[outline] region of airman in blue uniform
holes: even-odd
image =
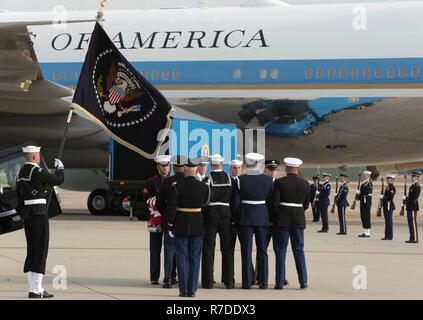
[[[419,172],[412,172],[412,183],[409,189],[408,194],[406,198],[406,203],[407,217],[410,234],[410,238],[405,243],[418,243],[418,236],[417,217],[417,213],[419,210],[419,204],[418,199],[420,195],[421,189],[417,179],[421,176]]]
[[[349,205],[347,198],[349,192],[348,183],[348,175],[344,174],[340,174],[341,180],[341,184],[338,191],[335,195],[336,203],[338,214],[340,230],[337,234],[338,235],[347,235],[346,214],[346,209]]]
[[[319,191],[316,192],[319,198],[318,204],[321,217],[322,221],[322,229],[317,232],[324,233],[328,233],[329,229],[328,208],[330,204],[330,202],[329,198],[331,190],[331,186],[330,182],[331,174],[327,173],[322,173],[324,181]]]

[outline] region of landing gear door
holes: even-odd
[[[22,147],[28,145],[34,145],[34,143],[29,143],[1,151],[0,152],[0,235],[14,231],[23,228],[23,221],[16,211],[17,203],[16,182],[16,178],[20,170],[25,163],[26,162],[23,155]],[[52,194],[49,206],[49,218],[56,216],[62,212],[56,190]],[[46,169],[47,168],[41,154],[41,161],[40,166]]]

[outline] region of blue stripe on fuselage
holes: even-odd
[[[423,83],[423,58],[389,58],[387,59],[338,59],[316,60],[262,60],[230,61],[182,61],[132,62],[133,66],[140,72],[144,71],[149,81],[156,85],[270,85],[297,84],[301,85],[334,84],[356,84]],[[83,66],[81,62],[40,63],[40,67],[45,78],[65,86],[76,86],[78,74]],[[153,79],[153,72],[157,72],[157,79]],[[341,70],[345,71],[341,77]],[[239,79],[234,76],[238,73]]]

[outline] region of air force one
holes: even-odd
[[[166,9],[106,11],[103,25],[110,37],[121,51],[146,78],[159,88],[179,112],[198,118],[236,124],[241,128],[256,127],[266,128],[266,156],[274,158],[293,155],[303,158],[308,166],[394,165],[398,168],[410,166],[422,167],[423,143],[423,2],[398,2],[353,4],[289,5],[278,1],[245,1],[240,7],[196,9]],[[54,158],[71,100],[88,46],[96,12],[89,11],[73,12],[57,17],[51,12],[0,12],[0,148],[8,147],[32,139],[43,145],[46,157]],[[82,116],[76,116],[72,124],[63,160],[70,168],[105,168],[108,162],[107,137],[101,129]]]

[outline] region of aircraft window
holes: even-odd
[[[330,79],[334,79],[336,76],[336,72],[335,68],[329,68],[328,73],[328,78]]]
[[[167,71],[162,71],[162,79],[164,80],[168,80],[169,78],[169,72]]]
[[[359,77],[359,68],[355,68],[357,67],[354,68],[350,71],[352,71],[352,78],[354,79],[358,79]]]
[[[347,77],[347,75],[348,73],[346,68],[341,68],[340,71],[340,79],[346,79]]]
[[[260,69],[259,75],[261,80],[265,80],[267,77],[267,70],[265,69]]]
[[[173,80],[179,80],[180,78],[180,74],[179,70],[174,70],[173,73]]]
[[[275,80],[279,78],[279,69],[272,69],[271,72],[271,79]]]
[[[60,73],[58,72],[53,72],[53,80],[56,81],[60,80]]]
[[[16,190],[16,178],[21,168],[25,162],[25,160],[22,156],[16,157],[16,155],[11,156],[7,158],[0,163],[0,186],[3,190],[7,189]]]
[[[240,80],[241,76],[241,69],[235,69],[233,73],[233,75],[234,79],[239,80]]]
[[[312,79],[313,75],[313,69],[309,67],[310,68],[306,68],[305,73],[305,78],[308,79]]]
[[[146,80],[148,77],[148,72],[144,70],[142,72],[141,70],[141,74]]]
[[[386,74],[388,78],[393,78],[395,75],[395,69],[391,67],[390,66],[387,70],[387,73]]]
[[[324,75],[324,73],[323,68],[318,68],[316,74],[317,79],[322,79]]]
[[[151,72],[153,73],[151,74],[152,78],[153,81],[158,79],[158,71],[155,70]]]
[[[369,68],[365,68],[363,72],[364,78],[366,79],[370,79],[371,77],[371,69]]]
[[[69,72],[65,72],[64,76],[64,80],[67,81],[71,80],[71,73]]]
[[[380,68],[376,68],[375,71],[375,76],[379,78],[382,77],[382,69]]]
[[[413,67],[412,70],[412,77],[414,78],[418,78],[419,76],[419,68],[417,67]]]
[[[407,68],[405,67],[401,67],[399,71],[399,74],[400,78],[405,78],[407,75]]]

